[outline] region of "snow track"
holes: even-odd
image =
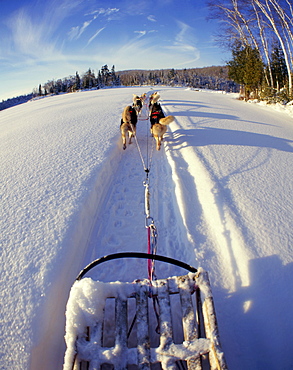
[[[149,176],[150,194],[150,206],[151,216],[154,220],[159,235],[157,253],[182,260],[191,264],[194,260],[193,249],[189,247],[186,238],[186,234],[179,208],[176,201],[175,186],[172,178],[171,169],[163,149],[158,153],[154,148],[154,140],[150,135],[148,121],[140,120],[137,126],[137,133],[138,143],[144,162],[141,158],[135,141],[125,150],[116,155],[116,169],[108,182],[104,187],[105,193],[100,195],[103,202],[95,217],[96,221],[90,238],[85,264],[104,255],[124,251],[132,251],[147,252],[147,234],[145,226],[145,194],[144,182],[147,178],[144,169],[144,164],[150,168]],[[115,279],[121,281],[131,281],[137,278],[143,278],[147,277],[146,261],[138,261],[133,262],[120,261],[111,262],[112,272],[99,273],[94,277],[106,281]],[[171,268],[174,274],[177,268],[158,264],[160,269],[158,273],[165,273],[166,278],[170,272]],[[130,269],[125,269],[125,264],[130,264]]]
[[[195,251],[199,265],[204,266],[208,271],[214,269],[213,266],[217,265],[222,272],[222,277],[233,275],[234,281],[228,281],[226,287],[233,292],[238,287],[249,283],[248,276],[248,272],[246,268],[249,255],[245,249],[245,241],[241,229],[242,222],[235,220],[235,215],[229,202],[225,199],[226,195],[224,191],[201,154],[201,152],[195,148],[188,145],[179,151],[174,150],[167,151],[169,161],[173,166],[172,170],[177,185],[176,194],[190,241],[196,246]],[[200,225],[205,231],[204,233],[211,242],[208,249],[206,243],[201,243],[204,235],[200,235]],[[176,133],[177,129],[182,131],[180,124],[173,124],[172,131]],[[193,206],[186,209],[186,204],[192,204]],[[188,172],[189,184],[186,180]]]

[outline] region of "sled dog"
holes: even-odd
[[[132,137],[135,136],[136,132],[137,117],[137,113],[134,107],[132,106],[126,106],[123,111],[121,121],[120,128],[123,146],[124,151],[126,148],[126,146],[127,136],[129,139],[128,143],[130,146]]]
[[[151,127],[151,133],[155,139],[156,141],[156,149],[160,151],[161,144],[162,139],[163,141],[163,137],[167,130],[167,125],[174,121],[174,116],[170,115],[166,117],[165,116],[159,103],[154,103],[154,104],[151,109],[150,117]]]
[[[147,94],[145,93],[143,93],[140,98],[143,104],[144,104],[145,101],[147,97]]]
[[[138,114],[139,114],[142,108],[143,102],[142,103],[142,98],[137,95],[133,94],[133,106],[135,109],[137,113]]]
[[[159,93],[157,92],[153,92],[155,93],[151,94],[149,102],[149,107],[150,111],[152,107],[155,103],[157,103],[160,97]]]

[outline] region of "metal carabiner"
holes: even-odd
[[[143,181],[143,185],[146,186],[144,187],[149,186],[149,177],[145,177],[147,178]]]
[[[148,228],[152,227],[152,226],[154,223],[154,221],[152,217],[148,216],[147,218],[146,216],[145,223],[145,227]]]

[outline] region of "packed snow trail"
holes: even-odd
[[[145,190],[144,183],[147,177],[144,167],[145,163],[150,171],[148,175],[150,195],[150,214],[153,219],[159,235],[157,253],[174,258],[186,260],[195,264],[193,248],[188,249],[184,228],[174,195],[174,184],[171,177],[171,170],[163,150],[158,152],[154,149],[155,143],[150,134],[149,123],[142,118],[138,122],[137,128],[138,146],[134,141],[122,154],[116,169],[106,189],[106,193],[101,195],[104,201],[96,216],[96,221],[88,248],[90,254],[84,262],[84,265],[101,256],[117,252],[132,251],[147,252],[147,233],[145,225]],[[147,261],[135,261],[135,264],[123,260],[112,262],[103,273],[98,273],[94,276],[103,281],[131,281],[138,278],[147,278]],[[165,273],[167,278],[171,266],[162,266],[158,263]],[[126,271],[125,265],[129,264],[132,268]],[[144,162],[141,160],[138,150],[140,149]],[[101,265],[101,270],[106,269]]]
[[[164,113],[175,115],[175,122],[170,125],[161,152],[154,151],[150,176],[151,214],[158,229],[158,253],[204,268],[210,273],[222,343],[229,369],[292,369],[293,313],[289,308],[293,299],[293,238],[292,234],[293,120],[288,114],[235,100],[232,96],[219,93],[159,87]],[[133,93],[140,94],[149,90],[143,87],[111,89],[51,97],[12,108],[1,112],[1,179],[3,186],[1,217],[2,240],[1,263],[3,270],[1,276],[1,329],[3,333],[0,362],[0,369],[61,369],[64,353],[65,306],[71,285],[79,271],[91,260],[116,251],[146,251],[146,231],[144,225],[144,171],[134,142],[123,152],[119,130],[120,117],[124,107],[131,102]],[[106,280],[130,280],[147,273],[146,264],[141,260],[137,265],[124,260],[102,265],[97,274]],[[146,148],[146,121],[138,122],[138,139],[145,154]],[[174,268],[159,264],[157,274],[167,276],[178,273]]]

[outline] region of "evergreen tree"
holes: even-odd
[[[101,71],[102,84],[105,86],[108,86],[109,85],[110,73],[110,72],[107,65],[103,65],[105,66],[102,66]]]
[[[83,88],[86,89],[90,89],[94,87],[95,85],[95,76],[94,71],[93,73],[89,67],[89,70],[84,74],[83,79]]]
[[[261,85],[264,73],[264,68],[263,63],[260,57],[258,50],[248,45],[244,46],[237,45],[233,47],[232,53],[233,59],[227,63],[229,70],[228,74],[231,79],[240,84],[244,86],[245,95],[245,99],[248,100],[252,92],[256,94],[258,89]]]
[[[78,73],[79,72],[76,72],[75,81],[74,89],[76,90],[80,90],[81,86],[81,82],[80,77]]]
[[[97,83],[97,87],[98,89],[102,87],[103,83],[102,82],[102,78],[101,71],[98,72]]]
[[[282,51],[279,47],[275,47],[272,52],[271,57],[271,66],[273,78],[274,88],[276,88],[278,92],[280,89],[286,85],[287,78],[288,74],[287,68],[284,56]]]
[[[115,66],[113,64],[111,71],[110,76],[111,74],[111,80],[112,86],[116,86],[117,85],[116,76],[115,70]]]

